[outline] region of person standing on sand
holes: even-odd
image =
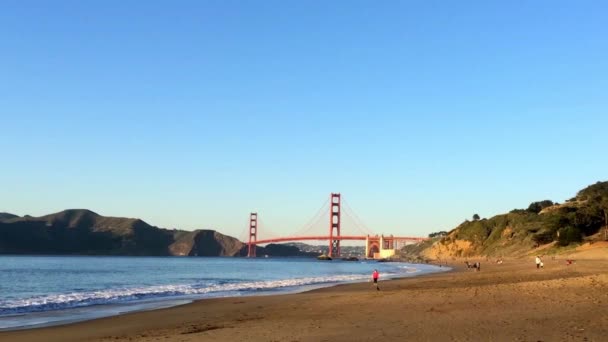
[[[373,281],[376,286],[376,288],[378,291],[380,290],[378,284],[379,272],[375,268],[373,272],[372,275]]]
[[[542,261],[541,262],[540,256],[537,255],[535,260],[537,269],[539,269],[541,265]]]

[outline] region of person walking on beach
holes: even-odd
[[[376,286],[376,288],[378,291],[380,290],[378,284],[379,272],[375,268],[373,272],[372,275],[373,281]]]
[[[535,260],[537,269],[539,269],[541,266],[542,262],[540,258],[541,257],[537,255]]]

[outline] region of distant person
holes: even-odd
[[[376,288],[378,291],[380,290],[378,284],[379,272],[375,268],[373,272],[372,275],[373,281],[376,286]]]
[[[541,267],[542,261],[540,257],[540,256],[537,255],[535,259],[537,269],[539,269]]]

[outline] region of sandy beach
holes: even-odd
[[[537,270],[532,260],[507,260],[502,266],[484,261],[480,272],[464,269],[459,261],[452,272],[381,282],[381,291],[377,291],[370,283],[344,285],[297,294],[204,300],[173,308],[136,313],[61,326],[0,333],[0,341],[223,341],[379,341],[383,340],[446,341],[605,341],[608,331],[608,262],[604,260],[578,260],[568,267],[563,260],[546,260],[544,269]]]

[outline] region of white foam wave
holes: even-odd
[[[403,269],[407,273],[413,273],[420,272],[420,270],[416,268],[409,266],[399,266],[399,268]]]
[[[126,302],[134,300],[159,297],[183,296],[188,295],[215,296],[219,297],[225,294],[258,291],[268,291],[319,284],[350,282],[363,280],[369,278],[364,275],[338,275],[326,277],[315,277],[262,281],[255,281],[235,283],[211,284],[202,287],[191,284],[178,284],[123,288],[107,289],[96,291],[75,292],[59,294],[52,294],[21,299],[0,300],[0,315],[43,311],[63,309],[93,305]]]

